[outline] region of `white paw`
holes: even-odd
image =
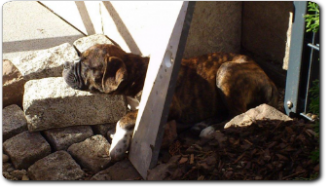
[[[117,123],[116,132],[112,137],[112,143],[109,151],[111,160],[114,161],[116,161],[122,159],[125,155],[125,153],[128,149],[130,143],[132,132],[132,130],[127,130],[120,127],[119,127]]]
[[[210,139],[214,137],[215,131],[214,127],[210,126],[202,130],[199,136],[201,138],[206,139]]]

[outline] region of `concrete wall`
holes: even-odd
[[[288,54],[289,44],[291,32],[289,29],[289,22],[291,18],[293,10],[293,1],[284,2],[282,1],[270,2],[272,1],[264,2],[251,2],[243,2],[242,9],[242,39],[241,43],[243,52],[251,55],[265,71],[271,79],[275,82],[278,87],[285,88],[286,72],[283,68],[286,68],[288,64]]]
[[[242,21],[242,47],[248,51],[256,55],[261,57],[262,59],[267,60],[279,65],[282,67],[283,59],[285,54],[285,50],[287,38],[287,30],[288,30],[290,14],[293,10],[293,2],[289,1],[285,2],[281,1],[275,2],[270,1],[264,2],[248,2],[243,2]]]
[[[188,37],[187,42],[185,49],[184,57],[191,57],[201,55],[207,53],[222,51],[225,52],[233,52],[237,53],[240,51],[241,41],[241,32],[242,2],[228,1],[222,1],[216,2],[197,2],[195,8],[193,18]]]

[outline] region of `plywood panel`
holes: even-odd
[[[139,112],[134,131],[130,149],[129,158],[134,166],[143,178],[147,179],[147,172],[149,168],[154,166],[157,160],[164,129],[163,127],[166,121],[169,108],[173,94],[176,80],[179,69],[188,32],[194,3],[183,2],[181,6],[181,10],[176,13],[177,18],[171,22],[175,23],[174,27],[168,28],[171,32],[171,36],[165,36],[159,46],[158,51],[151,55],[151,57],[144,88],[142,95],[141,103]],[[188,14],[186,15],[188,9]]]

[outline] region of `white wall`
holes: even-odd
[[[164,36],[169,36],[171,31],[169,28],[173,28],[174,22],[183,2],[176,1],[172,2],[134,1],[116,1],[112,2],[108,1],[103,2],[99,1],[73,2],[75,1],[40,1],[43,4],[81,31],[87,35],[98,33],[103,33],[116,42],[126,51],[138,54],[146,55],[150,55],[153,50],[157,47],[157,42]]]

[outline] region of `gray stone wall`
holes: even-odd
[[[290,14],[293,10],[293,1],[280,2],[263,2],[265,1],[257,2],[252,2],[248,1],[242,3],[242,39],[241,43],[243,48],[252,53],[260,57],[265,60],[271,61],[281,66],[282,67],[283,60],[285,53],[285,49],[287,38],[287,34],[289,23]]]
[[[241,32],[242,2],[232,1],[234,2],[224,1],[214,2],[196,2],[195,8],[185,49],[184,58],[193,57],[209,53],[222,51],[223,52],[233,52],[237,53],[240,51],[241,41]]]

